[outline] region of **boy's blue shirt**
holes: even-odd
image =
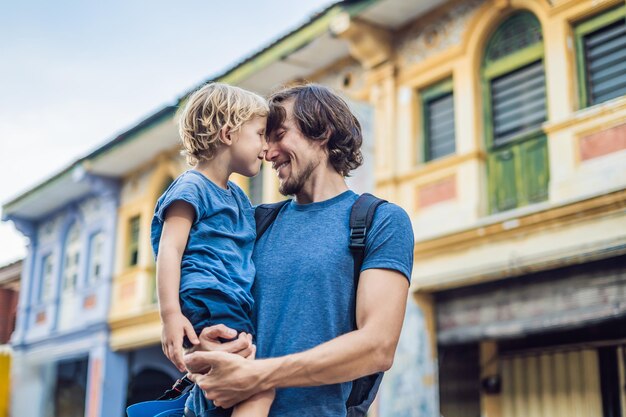
[[[151,240],[155,256],[157,255],[166,210],[174,201],[185,201],[195,209],[195,215],[181,264],[180,291],[210,288],[221,292],[248,311],[252,308],[253,302],[250,292],[255,274],[255,268],[251,258],[256,236],[254,216],[254,210],[247,196],[237,185],[229,181],[227,190],[219,187],[198,171],[190,170],[185,172],[172,183],[157,202],[151,228]]]
[[[258,241],[253,256],[258,273],[252,291],[254,297],[253,320],[257,333],[257,358],[276,357],[307,350],[353,330],[352,321],[355,308],[355,292],[353,276],[353,257],[349,250],[349,217],[352,206],[359,196],[350,190],[331,199],[301,206],[293,201],[283,207],[277,218]],[[361,271],[368,269],[395,269],[410,280],[413,261],[414,243],[412,225],[406,212],[396,205],[389,203],[379,206],[367,235],[366,254]],[[269,417],[342,417],[346,415],[345,404],[351,389],[351,382],[315,387],[279,389]]]
[[[157,202],[151,228],[151,239],[154,252],[157,257],[166,210],[174,201],[184,201],[193,207],[195,215],[181,263],[180,294],[181,308],[198,333],[206,325],[222,323],[239,331],[252,332],[250,317],[253,301],[250,293],[256,270],[251,258],[256,236],[254,210],[248,198],[237,185],[229,181],[227,189],[222,189],[198,171],[191,170],[184,173],[173,182]],[[215,407],[213,403],[206,400],[197,385],[192,391],[185,405],[200,417],[230,415],[227,411]]]

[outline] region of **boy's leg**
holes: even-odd
[[[275,390],[264,391],[256,394],[235,406],[231,417],[267,417],[269,413],[272,404],[275,397]],[[255,349],[252,354],[248,359],[255,360],[256,352]]]
[[[267,417],[269,413],[271,406],[275,396],[275,390],[268,390],[254,395],[245,401],[235,406],[233,410],[232,417]]]

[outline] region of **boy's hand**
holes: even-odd
[[[194,345],[199,344],[199,340],[189,320],[181,313],[173,313],[163,317],[163,326],[161,338],[163,352],[172,363],[183,373],[186,369],[183,359],[183,337],[186,335],[190,342]]]

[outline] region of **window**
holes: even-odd
[[[488,42],[483,62],[482,77],[484,91],[486,144],[488,152],[488,168],[490,207],[492,212],[498,212],[545,200],[548,192],[548,158],[546,137],[542,127],[547,118],[547,112],[543,41],[540,23],[534,15],[525,10],[514,14],[500,24]]]
[[[53,272],[54,270],[52,253],[47,255],[42,258],[41,282],[41,286],[39,292],[39,302],[46,302],[52,298]]]
[[[63,271],[63,287],[64,291],[70,291],[75,289],[78,281],[78,277],[80,257],[80,234],[78,224],[74,223],[70,228],[66,239],[64,264]]]
[[[261,169],[257,175],[249,179],[249,187],[248,194],[251,201],[253,205],[257,205],[262,203],[263,193],[263,181],[264,165],[261,165]]]
[[[87,281],[91,284],[98,282],[102,277],[103,260],[104,244],[104,235],[101,231],[91,236],[89,246],[89,252],[90,256],[88,274]]]
[[[577,48],[577,56],[580,87],[579,85],[581,108],[601,103],[626,94],[626,6],[623,5],[578,25],[575,29]]]
[[[128,266],[136,266],[138,262],[139,246],[140,219],[140,216],[133,216],[129,221],[129,232],[128,255]]]
[[[526,133],[537,131],[546,119],[545,82],[545,75],[542,61],[537,61],[512,72],[493,79],[490,86],[493,117],[493,141],[495,146],[504,145],[509,141]]]
[[[455,153],[455,128],[454,105],[454,98],[452,88],[452,80],[447,80],[424,90],[419,93],[422,99],[423,125],[424,149],[424,161],[430,161]]]

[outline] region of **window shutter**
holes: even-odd
[[[513,138],[520,135],[538,130],[546,119],[546,107],[545,74],[542,61],[538,61],[492,80],[491,89],[493,108],[494,146],[503,145]]]
[[[427,134],[426,160],[433,160],[455,152],[455,141],[454,110],[453,94],[449,93],[426,102]]]
[[[626,94],[626,22],[622,19],[614,23],[586,35],[583,40],[587,77],[587,87],[590,105],[601,103]]]

